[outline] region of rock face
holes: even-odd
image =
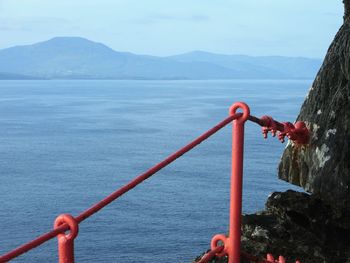
[[[267,201],[265,211],[250,215],[244,215],[242,222],[242,251],[263,259],[268,252],[276,256],[283,255],[290,262],[295,262],[298,258],[303,263],[350,263],[350,0],[344,0],[345,11],[344,22],[329,49],[323,64],[302,106],[298,119],[306,122],[311,132],[310,144],[306,146],[299,146],[292,143],[288,144],[283,154],[279,167],[279,177],[293,184],[302,186],[309,194],[292,191],[273,193]],[[227,258],[213,259],[212,263],[227,263]],[[246,262],[243,256],[241,262]]]
[[[285,256],[288,262],[295,262],[298,258],[302,263],[313,262],[350,262],[350,255],[349,251],[350,243],[350,210],[334,211],[331,205],[325,203],[319,198],[314,195],[310,195],[293,191],[289,191],[282,193],[275,193],[270,196],[266,204],[266,211],[259,215],[250,215],[244,216],[243,237],[243,246],[247,252],[263,256],[267,252],[274,253],[276,256],[281,255]],[[257,231],[257,227],[264,235],[259,236],[253,234]]]
[[[344,23],[337,34],[329,49],[322,66],[302,106],[298,119],[306,122],[312,134],[311,138],[310,145],[306,147],[301,147],[290,143],[283,153],[281,162],[279,166],[279,177],[284,180],[302,187],[307,191],[311,193],[315,193],[326,199],[335,199],[342,202],[350,199],[350,82],[350,0],[344,0],[345,8]]]
[[[329,49],[322,66],[303,104],[299,115],[297,119],[306,122],[311,132],[310,144],[306,146],[299,146],[290,142],[284,152],[279,167],[279,178],[304,188],[309,194],[288,191],[284,193],[275,193],[267,200],[265,212],[257,214],[243,216],[242,239],[242,249],[254,255],[264,256],[268,252],[286,257],[288,262],[294,262],[299,258],[303,263],[324,262],[331,263],[350,262],[350,126],[350,0],[344,0],[345,13],[344,18],[344,23],[337,34]]]
[[[265,211],[260,213],[243,216],[242,237],[242,251],[261,259],[266,258],[266,252],[272,253],[276,257],[282,255],[286,258],[287,262],[294,262],[299,259],[302,263],[343,263],[350,262],[350,209],[344,209],[341,211],[333,210],[332,206],[323,202],[323,200],[313,195],[292,191],[290,190],[286,192],[277,192],[273,194],[268,198]],[[211,263],[228,263],[226,258],[220,259],[216,258]],[[241,263],[249,262],[242,256]]]

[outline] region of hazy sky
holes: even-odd
[[[49,39],[56,36],[81,36],[95,41],[104,43],[116,50],[155,55],[170,55],[195,50],[203,50],[213,52],[231,54],[266,55],[275,55],[323,57],[331,41],[342,22],[343,7],[341,0],[173,0],[21,0],[0,0],[0,48],[37,42]]]

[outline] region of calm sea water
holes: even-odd
[[[227,116],[229,106],[236,101],[244,101],[250,105],[252,115],[271,115],[282,121],[294,121],[311,81],[0,81],[0,88],[0,255],[52,228],[55,217],[61,213],[78,214],[191,140]],[[77,262],[189,262],[208,248],[212,236],[217,233],[225,233],[228,227],[228,204],[229,200],[231,127],[226,128],[180,159],[100,212],[81,224],[79,235],[75,242]],[[258,126],[249,122],[246,127],[244,194],[243,211],[248,213],[263,209],[265,200],[271,192],[285,190],[293,187],[277,179],[277,167],[281,153],[285,146],[276,139],[263,140]],[[13,262],[57,262],[57,241],[54,239],[44,245],[18,258]]]

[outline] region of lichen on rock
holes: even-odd
[[[296,145],[288,145],[283,154],[279,168],[279,178],[302,187],[307,191],[311,193],[316,193],[327,199],[341,200],[350,199],[350,81],[350,0],[344,0],[345,8],[344,23],[337,34],[328,51],[322,66],[313,83],[308,95],[303,104],[297,120],[306,121],[311,132],[311,138],[310,145],[303,151],[298,150]]]
[[[256,214],[244,215],[242,219],[241,240],[242,251],[264,259],[267,253],[286,256],[287,262],[295,262],[298,258],[303,263],[350,263],[350,81],[350,0],[343,0],[345,9],[344,23],[337,34],[329,49],[322,66],[315,79],[303,104],[297,120],[304,121],[311,133],[310,143],[303,146],[289,142],[284,151],[279,167],[279,178],[291,183],[302,187],[311,194],[290,191],[273,193],[267,200],[265,210]],[[216,258],[210,263],[227,263],[227,258]],[[241,262],[247,262],[242,258]]]

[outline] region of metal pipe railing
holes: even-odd
[[[279,132],[278,137],[283,142],[285,136],[297,143],[306,144],[309,139],[309,134],[308,130],[303,122],[298,122],[294,125],[290,123],[280,123],[267,116],[260,118],[250,115],[249,107],[245,103],[239,102],[232,105],[230,109],[230,113],[228,117],[183,147],[135,178],[100,201],[84,211],[75,217],[68,214],[62,214],[56,218],[53,230],[43,234],[29,242],[24,244],[5,254],[0,257],[0,263],[6,262],[17,257],[57,236],[58,240],[59,263],[70,263],[74,262],[74,240],[78,234],[79,223],[83,221],[99,211],[103,208],[153,175],[189,151],[233,121],[232,146],[231,196],[230,207],[230,221],[229,236],[219,235],[215,236],[212,241],[211,252],[206,258],[228,255],[229,259],[229,263],[239,263],[241,254],[240,247],[240,237],[242,194],[243,160],[244,132],[244,125],[247,120],[254,122],[263,127],[263,133],[266,138],[269,131],[275,136],[277,131]],[[224,245],[222,248],[218,246],[219,241],[222,241]],[[238,113],[237,109],[242,109],[244,113]],[[70,234],[65,234],[66,230],[70,230]]]

